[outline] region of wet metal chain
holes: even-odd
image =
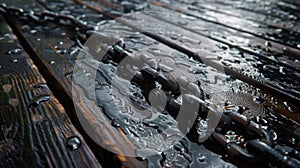
[[[246,162],[250,164],[257,164],[266,162],[266,161],[274,163],[283,167],[299,167],[300,163],[297,159],[283,154],[277,151],[274,147],[273,138],[268,130],[261,128],[259,124],[249,120],[243,115],[235,113],[222,113],[214,108],[212,105],[205,101],[205,97],[200,82],[193,82],[185,81],[184,77],[181,80],[186,83],[183,88],[179,88],[176,80],[163,73],[160,69],[146,62],[147,66],[140,71],[133,71],[134,77],[132,83],[143,90],[145,94],[149,93],[149,90],[153,89],[156,81],[162,86],[162,89],[168,93],[166,110],[168,111],[171,116],[175,117],[183,103],[176,101],[181,94],[182,96],[183,102],[193,104],[192,102],[198,102],[201,106],[198,112],[198,118],[206,118],[208,111],[213,112],[213,115],[221,115],[221,119],[217,128],[213,131],[211,137],[207,140],[211,143],[216,143],[224,147],[225,152],[234,158],[241,162]],[[48,11],[28,11],[15,7],[2,4],[0,6],[0,12],[4,15],[16,17],[23,20],[32,21],[40,24],[50,22],[63,26],[74,28],[79,39],[85,41],[94,32],[95,28],[70,15],[66,15]],[[119,39],[117,43],[111,46],[108,46],[108,51],[105,55],[105,60],[111,60],[118,64],[124,59],[130,57],[133,61],[138,62],[145,58],[141,56],[139,57],[131,53],[130,49],[127,48],[123,40]],[[238,144],[228,141],[228,137],[225,135],[227,131],[235,129],[246,137],[244,142],[242,144]],[[100,38],[109,38],[102,34]],[[150,81],[151,83],[146,83]]]

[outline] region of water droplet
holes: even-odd
[[[16,59],[11,60],[12,63],[17,63],[19,61]]]
[[[198,155],[198,159],[200,162],[204,162],[206,158],[206,156],[204,154],[200,153]]]
[[[38,122],[42,122],[43,120],[43,116],[38,114],[32,114],[31,117],[32,121],[37,123]]]
[[[269,47],[273,47],[272,46],[271,42],[267,41],[265,42],[265,46]]]
[[[256,103],[261,104],[264,102],[264,99],[260,97],[256,97],[252,99],[256,102]]]
[[[8,84],[3,85],[2,87],[4,91],[4,92],[9,93],[11,91],[12,87],[12,85]]]
[[[277,140],[278,137],[276,132],[273,130],[268,131],[270,132],[271,136],[272,136],[274,141]]]
[[[286,74],[284,71],[284,67],[280,66],[279,68],[279,72],[284,75]]]
[[[30,107],[35,107],[39,106],[42,102],[46,102],[46,101],[50,100],[50,95],[46,94],[42,94],[44,95],[35,96],[37,97],[31,98],[33,99],[29,102],[27,107],[29,108]]]
[[[186,21],[178,21],[178,24],[181,25],[187,25],[189,23]]]
[[[56,61],[50,61],[50,65],[53,65],[55,62]]]
[[[288,51],[289,50],[288,47],[283,47],[283,51]]]
[[[33,30],[35,29],[31,30],[30,29],[30,34],[34,34],[38,31],[37,30]]]
[[[80,148],[82,144],[81,141],[81,139],[77,136],[71,136],[73,137],[69,137],[66,142],[65,144],[67,148],[71,150],[72,151],[74,151]]]
[[[35,84],[34,88],[42,88],[40,89],[48,88],[47,84],[45,83],[40,83],[36,85]]]
[[[182,18],[187,19],[193,21],[197,20],[197,18],[195,17],[183,14],[179,16]]]
[[[21,28],[21,30],[29,30],[30,28],[30,26],[28,25],[23,25]]]
[[[225,136],[227,139],[226,141],[229,143],[234,143],[239,144],[244,142],[244,140],[243,136],[237,134],[233,131],[230,130],[226,132]]]
[[[57,50],[56,53],[60,54],[64,54],[67,53],[67,50]]]
[[[300,44],[297,44],[297,48],[300,48]]]
[[[200,140],[206,138],[206,137],[208,133],[208,125],[207,121],[200,119],[199,120],[197,124],[197,133],[199,134],[199,138]]]
[[[195,74],[205,74],[205,70],[203,68],[196,66],[191,66],[188,71],[189,72]]]
[[[178,39],[178,35],[176,34],[171,34],[170,37],[171,39],[176,40]]]
[[[160,69],[164,72],[170,72],[174,71],[172,68],[164,64],[160,64]]]
[[[296,143],[296,139],[292,137],[292,139],[291,137],[288,141],[292,144],[295,145]]]
[[[9,55],[14,54],[20,54],[22,50],[19,48],[14,49],[9,51],[8,52]]]

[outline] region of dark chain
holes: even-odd
[[[183,89],[186,89],[183,97],[187,98],[186,102],[192,102],[192,101],[200,103],[202,108],[199,109],[199,113],[203,113],[203,107],[209,110],[217,115],[222,114],[219,126],[212,134],[211,138],[213,142],[216,142],[223,146],[229,155],[241,161],[251,164],[259,164],[266,161],[264,158],[268,158],[268,162],[273,162],[273,158],[277,160],[274,162],[284,167],[299,167],[300,163],[297,159],[281,154],[273,148],[273,138],[269,131],[263,128],[258,124],[253,121],[248,120],[246,116],[236,113],[222,113],[214,108],[202,99],[204,99],[203,91],[200,87],[199,83],[185,81],[186,84],[181,89],[175,81],[179,82],[178,79],[175,80],[167,77],[158,70],[152,67],[148,67],[137,73],[134,78],[141,88],[147,84],[141,82],[146,80],[151,81],[156,81],[163,85],[166,91],[171,91],[172,95],[168,100],[166,109],[169,111],[170,115],[175,116],[177,115],[182,104],[179,104],[176,100],[177,97]],[[248,134],[251,138],[245,142],[243,147],[234,142],[230,142],[224,134],[225,128],[244,130],[244,134]],[[129,57],[133,57],[137,61],[142,57],[135,57],[125,49],[125,46],[121,47],[118,45],[114,45],[109,53],[112,59],[122,56],[122,58]],[[190,96],[187,95],[200,95],[200,97]],[[179,80],[185,80],[185,78],[180,78]]]
[[[157,69],[151,66],[150,66],[140,71],[135,73],[133,80],[138,86],[146,86],[145,80],[158,82],[162,85],[162,89],[171,92],[170,96],[168,100],[166,109],[170,112],[172,116],[176,116],[182,104],[179,104],[176,100],[177,96],[180,95],[180,90],[187,88],[184,92],[185,95],[198,95],[198,97],[188,96],[183,96],[189,99],[190,102],[193,99],[200,104],[211,112],[222,115],[220,123],[213,133],[210,139],[211,140],[223,146],[229,155],[251,164],[254,163],[260,163],[264,161],[263,158],[267,158],[270,162],[274,162],[284,167],[300,167],[300,163],[298,160],[282,154],[277,151],[273,148],[273,138],[267,130],[262,128],[255,122],[247,120],[245,116],[235,113],[222,113],[215,109],[206,102],[204,100],[204,95],[199,83],[185,81],[184,88],[179,88],[179,85],[175,82],[176,80],[164,74]],[[74,27],[79,37],[85,40],[93,33],[94,27],[83,22],[70,15],[66,15],[48,11],[36,12],[32,10],[25,11],[21,8],[11,6],[7,6],[3,2],[0,6],[0,13],[5,15],[9,14],[26,20],[32,20],[39,23],[51,22],[68,27]],[[115,45],[109,46],[106,57],[118,63],[126,57],[131,57],[135,61],[145,61],[144,57],[137,57],[132,55],[125,46],[124,41],[120,40]],[[230,142],[224,134],[224,130],[229,129],[227,128],[244,130],[247,135],[253,138],[246,141],[243,146],[239,145],[234,142]],[[204,112],[203,108],[199,108],[199,114]],[[100,35],[104,38],[109,38],[104,35]],[[179,80],[185,80],[183,77]]]
[[[200,105],[216,115],[222,114],[221,120],[217,128],[212,134],[211,138],[213,142],[216,142],[223,146],[224,148],[230,156],[238,159],[238,160],[246,162],[250,164],[257,164],[267,161],[263,158],[268,158],[269,162],[273,162],[273,158],[277,160],[274,162],[284,167],[299,167],[300,163],[297,159],[281,154],[273,148],[273,138],[269,131],[263,128],[258,124],[253,121],[248,120],[246,116],[236,113],[222,113],[214,108],[209,104],[202,99],[204,99],[203,90],[200,88],[199,83],[185,81],[180,83],[186,83],[183,88],[179,88],[175,81],[181,82],[177,80],[185,80],[184,78],[176,79],[176,80],[168,78],[159,71],[152,67],[148,67],[139,72],[135,77],[136,81],[140,82],[146,79],[151,79],[148,81],[156,81],[164,85],[167,91],[171,91],[173,95],[168,100],[166,109],[169,111],[170,115],[175,116],[177,115],[182,104],[179,104],[176,100],[176,96],[179,92],[178,91],[183,89],[190,88],[184,91],[184,95],[201,95],[200,97],[190,96],[185,96],[188,100],[185,102],[198,102]],[[252,138],[244,142],[244,146],[240,146],[234,142],[230,142],[224,134],[225,129],[235,130],[244,130],[242,134],[246,134]],[[113,50],[111,58],[124,57],[134,57],[124,49],[126,48],[115,44],[112,48]],[[139,83],[139,87],[146,84]],[[203,110],[199,109],[199,113],[203,113]],[[135,57],[135,59],[141,59],[141,57]]]

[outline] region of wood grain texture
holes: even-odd
[[[55,91],[67,110],[69,109],[68,113],[74,123],[81,129],[81,133],[85,134],[84,138],[87,138],[92,149],[98,160],[102,163],[106,164],[106,167],[113,165],[113,166],[132,167],[143,167],[145,163],[134,158],[116,154],[104,149],[87,135],[82,127],[75,110],[73,106],[84,115],[80,116],[82,120],[89,121],[87,127],[95,127],[102,128],[97,131],[92,132],[95,136],[101,138],[101,143],[108,145],[120,153],[125,150],[129,150],[132,151],[133,145],[119,128],[113,127],[110,120],[101,111],[97,111],[98,107],[92,107],[83,103],[80,96],[77,100],[79,101],[72,102],[72,72],[75,65],[75,61],[78,53],[74,55],[70,54],[71,50],[76,48],[74,38],[75,32],[60,25],[48,24],[46,30],[37,24],[33,23],[28,25],[30,28],[24,28],[24,22],[16,19],[9,19],[15,30],[20,33],[18,37],[22,39],[22,44],[27,46],[25,47],[30,50],[31,55],[36,64],[40,65],[39,68],[43,74],[47,76],[51,85],[56,89]],[[44,9],[44,7],[34,1],[28,0],[27,2],[23,1],[23,4],[16,4],[25,9],[32,4],[36,9],[36,7]],[[87,13],[81,7],[74,9],[74,15],[75,14],[81,11]],[[119,144],[124,144],[122,150],[115,146]],[[91,121],[95,121],[94,118],[98,118],[97,122],[89,122]]]
[[[135,28],[158,41],[162,42],[167,45],[188,55],[194,59],[199,61],[203,61],[206,65],[211,66],[231,76],[260,89],[274,96],[278,99],[287,100],[294,103],[295,105],[299,102],[298,93],[298,81],[293,79],[297,73],[299,68],[293,54],[282,54],[283,45],[272,42],[272,46],[266,46],[263,39],[246,35],[242,32],[223,26],[219,23],[211,23],[207,21],[203,21],[196,17],[189,17],[197,15],[190,14],[191,10],[183,10],[189,5],[181,5],[165,4],[152,1],[155,6],[150,5],[149,10],[155,12],[149,12],[133,14],[131,17],[121,17],[118,21],[131,27]],[[103,4],[101,2],[93,3],[87,2],[80,2],[97,11],[105,15]],[[282,74],[271,69],[265,69],[264,67],[278,67],[283,65],[286,73]],[[298,113],[291,113],[287,111],[283,113],[298,122],[300,118]],[[279,60],[273,60],[272,54],[281,55],[275,58]],[[252,45],[259,45],[260,50],[254,49]],[[162,6],[171,10],[165,10],[156,6]],[[297,49],[292,49],[295,53],[299,53]],[[232,38],[237,40],[230,40],[225,38]],[[121,5],[117,10],[122,10]],[[287,82],[281,82],[282,80]]]
[[[262,34],[269,30],[273,33],[279,28],[286,31],[294,27],[283,27],[279,24],[273,24],[271,18],[280,17],[284,18],[288,16],[259,12],[262,20],[255,20],[251,14],[245,20],[234,13],[221,12],[212,8],[208,2],[202,4],[192,3],[182,0],[178,0],[171,4],[150,1],[147,9],[156,10],[161,13],[147,14],[138,14],[132,18],[128,17],[111,27],[106,28],[103,33],[116,37],[129,35],[133,36],[124,39],[128,51],[135,57],[143,55],[156,70],[157,66],[164,73],[172,72],[177,79],[183,76],[196,83],[201,80],[203,89],[207,95],[206,101],[217,106],[221,110],[242,113],[251,119],[261,123],[261,118],[270,119],[268,128],[278,134],[277,144],[290,144],[299,150],[298,135],[299,124],[283,118],[280,114],[299,122],[300,118],[298,105],[290,103],[294,97],[294,102],[299,101],[299,81],[295,80],[299,75],[299,50],[296,40],[289,36],[289,43],[283,42],[284,38]],[[5,44],[1,46],[8,56],[3,73],[18,72],[11,77],[4,75],[1,85],[4,99],[9,106],[4,103],[0,107],[0,111],[12,111],[11,107],[19,105],[22,99],[23,109],[27,109],[28,117],[23,121],[33,127],[23,128],[34,135],[27,137],[35,143],[29,147],[27,152],[23,157],[27,159],[38,158],[32,164],[37,167],[41,165],[52,165],[65,167],[74,166],[72,158],[61,161],[56,160],[70,153],[48,145],[53,140],[45,138],[52,134],[72,135],[62,125],[66,118],[50,110],[60,110],[69,118],[87,142],[90,148],[103,167],[132,167],[157,166],[176,165],[176,158],[181,158],[181,166],[187,163],[196,167],[207,167],[211,163],[199,162],[197,154],[205,151],[205,156],[216,157],[201,144],[192,143],[198,138],[196,133],[185,139],[185,153],[171,146],[170,153],[165,151],[151,158],[137,159],[106,151],[99,144],[110,146],[119,152],[127,151],[146,144],[147,149],[159,151],[159,147],[164,145],[160,141],[150,140],[135,140],[146,134],[150,134],[175,121],[172,117],[165,115],[165,119],[161,120],[158,116],[151,121],[152,127],[137,124],[133,118],[142,116],[140,110],[133,110],[131,105],[132,99],[123,95],[112,96],[110,90],[110,81],[107,77],[111,75],[108,69],[118,67],[117,62],[112,63],[102,62],[97,79],[97,102],[93,104],[86,103],[86,99],[91,93],[84,90],[77,90],[82,95],[72,99],[72,77],[79,74],[83,76],[83,81],[89,77],[89,67],[97,68],[98,60],[87,60],[82,67],[87,68],[83,71],[74,70],[78,52],[84,50],[77,38],[72,26],[67,27],[54,23],[37,23],[32,20],[24,20],[7,14],[6,18],[32,59],[46,79],[52,91],[67,111],[66,113],[61,106],[56,108],[50,102],[54,101],[52,94],[44,84],[45,80],[39,78],[31,69],[36,70],[35,66],[26,69],[25,66],[14,66],[23,63],[18,54],[19,50],[7,50],[10,46]],[[26,9],[41,10],[48,10],[60,13],[66,13],[94,25],[99,21],[106,23],[108,19],[116,18],[115,14],[122,14],[127,13],[122,5],[127,5],[136,0],[121,4],[112,3],[108,0],[98,1],[98,4],[73,0],[46,0],[42,1],[26,0],[16,6]],[[2,139],[14,135],[18,135],[18,127],[11,124],[16,117],[6,113],[1,113]],[[23,164],[23,158],[19,161],[16,153],[19,149],[14,146],[15,142],[7,140],[3,147],[4,153],[0,157],[5,158],[11,157],[17,159],[17,163]],[[58,118],[53,121],[57,127],[54,133],[48,131],[49,125],[42,125],[46,119],[52,121],[48,113],[52,113]],[[239,11],[235,6],[226,5],[216,1],[217,9]],[[289,124],[277,127],[273,125],[273,118],[268,115],[279,116],[280,122]],[[129,32],[133,26],[144,33],[137,37],[135,33]],[[85,165],[97,166],[94,162],[94,158],[90,158],[84,161]],[[83,123],[77,117],[85,120],[90,129],[83,129]],[[114,99],[124,103],[116,107],[111,103]],[[213,164],[227,165],[218,157]],[[294,8],[285,4],[276,4],[273,0],[270,4]],[[96,143],[91,139],[90,135],[100,137]],[[49,153],[48,157],[40,157],[41,153]],[[35,144],[47,144],[40,148],[35,147]],[[245,13],[253,13],[253,9],[249,10],[243,9]],[[23,95],[19,100],[15,93]],[[291,142],[295,135],[297,143]],[[221,74],[220,71],[226,73],[232,77]],[[130,112],[130,116],[121,114]],[[232,162],[238,165],[243,164],[238,162]],[[262,19],[268,19],[265,24]],[[88,8],[80,6],[86,4]],[[92,84],[87,80],[85,84]],[[73,89],[77,87],[73,82]],[[286,126],[290,129],[281,129]],[[11,97],[6,95],[14,93]],[[292,34],[297,30],[291,30]],[[5,161],[6,166],[10,163]],[[225,160],[229,160],[225,155]]]
[[[66,113],[66,111],[54,96],[47,86],[46,82],[39,72],[37,68],[17,40],[3,19],[1,17],[0,24],[1,30],[0,49],[0,55],[1,59],[0,68],[0,124],[1,128],[0,143],[0,167],[102,167],[99,163],[81,135],[74,127]],[[82,145],[78,150],[72,151],[66,146],[67,139],[75,135],[80,138]]]

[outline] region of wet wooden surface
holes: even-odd
[[[67,112],[62,106],[53,94],[47,85],[45,80],[40,73],[27,53],[20,44],[5,21],[1,17],[1,67],[0,71],[1,77],[1,103],[0,107],[1,117],[1,147],[0,154],[1,158],[0,167],[26,167],[30,166],[37,167],[43,166],[50,167],[101,167],[101,166],[81,135],[75,128],[68,117]],[[70,141],[75,139],[79,141],[71,146]]]
[[[300,67],[299,14],[298,3],[290,0],[273,0],[266,2],[205,0],[194,2],[183,0],[138,2],[134,0],[126,2],[102,0],[97,1],[47,0],[26,0],[17,2],[2,0],[8,6],[12,5],[26,10],[47,11],[71,15],[94,26],[100,21],[101,33],[118,38],[123,38],[127,48],[136,58],[143,54],[150,64],[159,60],[160,69],[165,73],[170,73],[175,81],[183,78],[190,84],[201,82],[207,101],[221,111],[239,113],[274,133],[275,148],[281,152],[292,149],[298,151],[300,146],[299,120],[300,87],[299,89]],[[137,139],[145,134],[155,134],[160,129],[176,123],[171,111],[155,118],[158,109],[154,109],[148,114],[143,114],[142,110],[131,109],[132,98],[120,94],[116,97],[122,101],[121,111],[108,102],[117,98],[111,95],[107,76],[112,74],[105,70],[115,68],[114,64],[102,63],[101,75],[96,79],[97,83],[96,97],[99,109],[84,103],[84,97],[72,98],[72,76],[78,54],[82,49],[81,42],[72,26],[64,26],[54,23],[40,23],[29,19],[23,20],[11,14],[5,14],[1,22],[1,60],[0,65],[1,81],[1,127],[0,166],[22,167],[26,166],[37,167],[115,167],[218,167],[251,166],[222,151],[222,146],[200,142],[197,137],[202,133],[200,119],[196,121],[196,130],[178,143],[181,148],[175,145],[166,151],[162,151],[165,144],[154,139]],[[100,138],[101,143],[108,145],[120,152],[130,151],[135,148],[142,149],[144,145],[156,155],[146,158],[130,157],[108,151],[91,138],[90,133]],[[123,14],[144,9],[157,12],[146,12],[108,22]],[[81,111],[81,118],[88,122],[88,127],[97,129],[89,132],[83,128],[75,110]],[[75,151],[68,143],[74,143],[78,137],[80,144]],[[136,122],[142,116],[150,116],[151,120]],[[88,76],[87,72],[75,71],[76,75]],[[267,161],[259,166],[268,167],[279,165],[272,165]],[[174,128],[172,136],[179,132],[179,128]],[[96,62],[86,62],[85,68]],[[143,33],[135,34],[133,28]],[[135,150],[136,154],[146,151]]]

